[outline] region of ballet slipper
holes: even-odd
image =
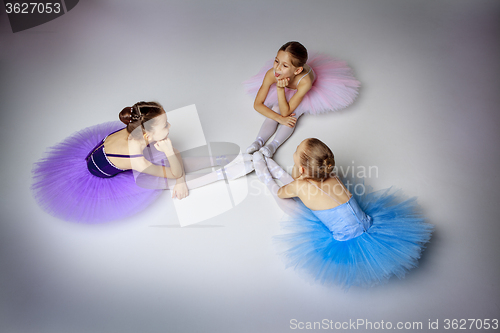
[[[263,155],[259,152],[255,152],[253,155],[253,161],[256,173],[259,180],[265,184],[266,184],[270,183],[273,179],[272,175],[270,173]]]
[[[259,149],[260,152],[266,157],[270,158],[273,156],[277,149],[273,143],[271,143]]]
[[[234,180],[241,177],[246,175],[254,170],[254,166],[252,161],[250,160],[246,160],[241,159],[241,160],[235,163],[231,162],[232,163],[224,167],[224,171],[228,180]]]
[[[281,168],[272,158],[266,157],[265,156],[265,160],[269,170],[271,174],[274,179],[279,179],[287,172]]]
[[[246,153],[251,154],[252,154],[262,148],[262,147],[264,143],[262,140],[258,139],[255,141],[247,148]]]

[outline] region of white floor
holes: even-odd
[[[1,147],[0,302],[0,332],[281,332],[300,330],[298,322],[332,321],[333,326],[358,320],[371,322],[373,330],[390,321],[393,327],[421,322],[423,331],[429,331],[429,320],[444,330],[448,319],[499,319],[498,261],[500,229],[498,216],[500,143],[499,86],[499,2],[494,0],[420,1],[377,0],[323,1],[86,1],[81,1],[70,13],[38,27],[12,34],[5,11],[0,14],[1,116]],[[302,117],[292,138],[276,154],[276,162],[289,167],[295,146],[306,137],[319,137],[334,150],[339,166],[374,166],[379,172],[366,180],[376,189],[392,186],[402,188],[408,196],[417,196],[427,218],[437,229],[418,267],[403,280],[393,279],[387,284],[369,289],[352,288],[349,292],[308,283],[291,269],[286,269],[272,246],[272,236],[280,233],[278,220],[283,216],[269,194],[255,194],[264,188],[252,173],[248,178],[252,190],[245,200],[233,209],[192,227],[180,228],[167,193],[141,215],[106,225],[79,225],[61,221],[40,211],[29,191],[31,166],[46,149],[82,127],[115,119],[122,108],[141,100],[157,100],[170,110],[196,103],[206,140],[233,142],[245,148],[255,137],[263,118],[251,108],[253,101],[244,93],[241,82],[255,73],[288,40],[299,40],[311,51],[323,52],[347,60],[362,84],[358,100],[343,113]],[[356,328],[371,331],[366,324]]]

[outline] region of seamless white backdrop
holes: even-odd
[[[498,319],[498,251],[499,149],[499,2],[483,0],[399,1],[395,0],[305,1],[166,1],[82,0],[72,11],[49,23],[13,35],[5,11],[0,14],[1,185],[0,264],[0,332],[292,332],[290,320],[312,322],[326,319],[338,322],[361,319],[373,322],[423,322],[423,331],[428,331],[428,322],[438,320],[442,330],[446,319]],[[84,127],[115,119],[122,108],[141,100],[158,100],[168,111],[195,103],[207,141],[233,142],[244,148],[253,140],[264,118],[252,109],[253,102],[244,92],[241,82],[255,74],[285,41],[299,40],[311,51],[322,52],[346,60],[362,83],[359,98],[347,110],[334,114],[301,117],[294,135],[277,151],[276,162],[290,167],[294,149],[305,137],[318,137],[331,147],[340,166],[376,166],[379,174],[365,181],[376,189],[392,186],[403,189],[408,196],[417,196],[427,219],[437,229],[418,267],[403,280],[391,279],[388,284],[368,289],[353,288],[348,292],[309,283],[291,269],[286,269],[272,246],[272,236],[279,234],[280,210],[252,173],[248,178],[250,195],[232,210],[196,225],[180,229],[168,193],[139,215],[104,225],[77,225],[58,220],[41,211],[30,194],[31,169],[45,149]]]

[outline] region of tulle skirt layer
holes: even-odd
[[[293,267],[305,273],[321,284],[335,284],[347,289],[351,286],[372,286],[388,280],[391,276],[404,277],[407,271],[417,266],[420,256],[425,244],[430,240],[433,226],[425,222],[419,211],[415,198],[402,201],[400,192],[385,190],[357,195],[355,190],[351,191],[362,209],[373,218],[373,224],[367,231],[360,236],[347,241],[336,241],[328,228],[298,199],[298,208],[293,217],[286,218],[282,221],[283,227],[288,233],[276,237],[275,241],[281,250],[288,267]]]
[[[134,214],[144,209],[160,195],[162,191],[143,188],[136,185],[132,171],[122,172],[111,178],[101,178],[94,176],[88,171],[85,158],[94,147],[107,135],[123,127],[122,122],[110,122],[86,128],[72,135],[60,143],[50,148],[44,157],[33,166],[33,183],[32,188],[33,194],[40,207],[50,214],[64,220],[85,223],[100,223],[120,219]]]
[[[306,113],[317,114],[340,110],[352,104],[357,95],[360,83],[354,76],[352,70],[345,61],[338,60],[325,55],[311,55],[307,63],[313,70],[316,75],[316,78],[311,89],[304,97],[302,101],[296,110]],[[269,61],[260,71],[257,75],[244,82],[245,89],[250,96],[255,97],[263,82],[264,77],[267,71],[273,67],[273,61]],[[270,90],[265,101],[265,105],[271,108],[278,105],[277,91],[274,83],[270,88]],[[288,101],[296,92],[296,90],[285,88],[285,93]]]

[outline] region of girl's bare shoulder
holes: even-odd
[[[297,86],[297,90],[306,90],[306,91],[310,90],[313,84],[315,77],[314,71],[306,64],[305,66],[304,64],[304,68],[302,73],[298,75],[299,78]]]
[[[311,192],[311,188],[315,186],[310,181],[303,179],[297,179],[294,181],[296,184],[296,189],[298,194],[301,195],[305,195],[309,196],[309,192]]]

